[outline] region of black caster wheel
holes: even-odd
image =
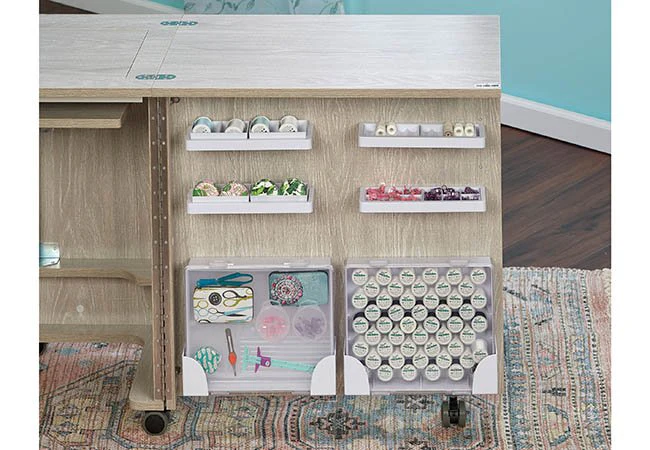
[[[142,422],[142,426],[145,431],[150,435],[155,436],[160,435],[164,433],[169,422],[169,413],[166,411],[147,411],[144,415]]]
[[[41,355],[45,350],[47,346],[47,343],[41,342],[39,342],[39,355]]]
[[[466,420],[467,416],[466,405],[464,401],[452,396],[448,400],[444,400],[442,404],[441,411],[442,424],[446,429],[452,425],[455,425],[462,428],[466,426]]]

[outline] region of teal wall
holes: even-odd
[[[346,14],[495,14],[501,16],[502,58],[502,85],[504,93],[606,120],[611,120],[611,55],[610,0],[547,0],[543,1],[515,0],[345,0]]]

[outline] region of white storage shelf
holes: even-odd
[[[211,197],[193,197],[192,190],[188,193],[187,200],[187,214],[304,214],[313,212],[313,204],[314,190],[312,186],[308,186],[308,191],[307,196],[263,196],[223,197],[219,196]]]
[[[405,201],[393,201],[367,200],[366,191],[367,187],[360,188],[359,209],[360,213],[459,213],[482,212],[486,212],[486,191],[485,187],[472,187],[480,191],[480,200],[427,200]],[[420,187],[425,193],[433,188],[431,187]],[[464,188],[457,187],[457,190]]]
[[[386,394],[397,392],[462,394],[490,394],[498,392],[498,374],[495,333],[493,326],[494,315],[492,269],[490,257],[474,257],[466,259],[450,258],[418,258],[364,259],[350,259],[346,261],[345,272],[346,312],[347,321],[345,339],[345,395],[364,395],[375,393]],[[485,290],[487,297],[487,303],[484,309],[479,310],[488,319],[488,329],[482,333],[477,333],[477,339],[483,339],[487,344],[488,355],[471,369],[465,369],[465,376],[459,382],[449,379],[444,368],[438,381],[428,381],[423,374],[423,369],[419,369],[415,381],[405,381],[400,378],[399,370],[394,370],[394,378],[387,382],[379,380],[375,370],[367,369],[357,356],[353,356],[352,345],[359,336],[352,327],[354,317],[363,314],[363,310],[356,308],[351,302],[351,298],[360,286],[352,282],[352,273],[357,269],[363,269],[368,275],[368,280],[374,280],[376,272],[380,269],[388,269],[392,272],[393,280],[397,279],[401,270],[405,268],[413,268],[419,278],[424,268],[435,268],[439,272],[438,281],[445,278],[446,270],[453,267],[461,269],[464,278],[474,268],[484,268],[487,273],[485,283],[475,285]],[[446,302],[446,296],[439,296],[441,304]],[[388,364],[388,358],[382,356],[382,364]],[[422,299],[416,295],[418,304],[422,304]],[[369,297],[368,304],[372,304],[375,300]],[[418,345],[418,351],[423,349],[423,345]],[[397,299],[393,297],[393,304],[397,304]],[[409,310],[405,310],[406,317],[410,314]],[[434,283],[429,286],[433,291]],[[428,315],[434,315],[431,310]],[[430,364],[434,360],[430,357]]]
[[[271,124],[269,133],[223,133],[227,121],[213,121],[214,133],[193,133],[190,125],[187,130],[186,139],[186,150],[191,151],[254,151],[277,150],[312,150],[313,124],[306,120],[298,120],[298,132],[278,132],[279,121],[275,120]]]
[[[333,302],[333,274],[330,260],[326,258],[299,259],[295,258],[192,258],[185,270],[185,323],[186,339],[183,357],[183,395],[199,395],[237,393],[282,392],[311,393],[315,395],[335,395],[335,367],[331,364],[335,354]],[[273,272],[305,272],[321,271],[328,274],[328,304],[317,306],[324,314],[327,321],[325,334],[316,340],[308,340],[296,335],[294,329],[280,342],[271,343],[262,338],[255,329],[255,318],[269,301],[269,274]],[[251,274],[254,280],[247,284],[253,291],[253,321],[244,323],[199,323],[194,319],[193,302],[193,289],[198,279],[222,277],[236,272]],[[273,367],[267,368],[261,366],[256,373],[251,366],[244,371],[243,362],[244,348],[247,347],[253,356],[259,346],[263,355],[283,360],[317,365],[312,373]],[[215,373],[207,374],[193,357],[198,348],[209,345],[222,355],[222,359]],[[225,335],[225,328],[230,328],[237,357],[237,376],[228,361],[228,351]],[[283,305],[291,321],[300,307]],[[327,365],[327,372],[318,369]]]
[[[390,148],[454,148],[481,149],[485,148],[486,143],[485,138],[485,129],[483,125],[479,123],[475,123],[476,136],[472,137],[445,137],[443,134],[443,124],[439,123],[429,124],[397,123],[397,134],[393,136],[375,136],[376,123],[359,123],[358,136],[358,147]]]

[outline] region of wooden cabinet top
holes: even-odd
[[[495,16],[242,16],[204,15],[200,16],[134,15],[41,15],[40,20],[40,98],[131,98],[156,96],[247,97],[494,97],[500,95],[500,55],[499,18]]]

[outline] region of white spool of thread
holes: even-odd
[[[401,306],[397,304],[393,304],[388,310],[388,316],[392,321],[397,322],[401,321],[404,316],[404,310]]]
[[[390,343],[394,345],[400,345],[404,342],[405,338],[405,335],[399,328],[395,327],[388,334],[388,338]]]
[[[377,351],[380,356],[384,358],[387,358],[393,353],[394,349],[393,345],[386,339],[384,338],[377,346]]]
[[[402,367],[401,372],[401,376],[403,380],[409,382],[415,380],[417,376],[417,369],[411,364],[407,364]]]
[[[374,350],[373,350],[369,352],[364,361],[367,368],[371,370],[375,370],[381,365],[382,361],[382,360],[378,353]]]
[[[451,286],[448,282],[444,280],[440,280],[435,286],[435,293],[440,297],[446,297],[450,294],[451,290]]]
[[[464,125],[461,123],[455,123],[453,129],[453,133],[455,137],[462,137],[464,134]]]
[[[460,316],[463,320],[467,321],[471,320],[474,316],[475,315],[475,311],[474,307],[470,304],[469,303],[465,303],[460,307],[458,312]]]
[[[387,289],[389,294],[393,297],[397,298],[401,296],[404,292],[404,286],[400,283],[394,280],[388,285]]]
[[[426,355],[432,358],[434,358],[440,353],[441,349],[441,347],[439,343],[433,339],[430,339],[424,346],[424,351]]]
[[[393,368],[388,365],[382,365],[378,368],[377,372],[377,376],[380,381],[385,382],[392,380],[394,374],[393,369]]]
[[[430,289],[425,295],[423,298],[423,305],[431,311],[434,311],[440,303],[439,297],[438,297],[432,289]]]
[[[444,304],[440,304],[435,310],[435,314],[438,319],[443,322],[447,321],[450,317],[452,313],[451,309],[448,305]]]
[[[370,348],[368,344],[364,340],[362,336],[359,336],[353,344],[352,349],[353,354],[359,358],[363,358],[367,356],[369,352]]]
[[[351,299],[352,304],[355,308],[360,309],[364,309],[368,304],[368,298],[365,294],[361,288],[360,288],[356,290]]]
[[[426,318],[423,322],[423,326],[426,332],[432,334],[437,332],[440,328],[440,321],[435,317],[430,316]]]
[[[298,120],[295,116],[291,115],[285,115],[280,119],[279,130],[281,132],[289,132],[293,133],[298,131]]]
[[[482,284],[486,281],[487,277],[486,269],[478,267],[477,268],[473,268],[471,272],[470,273],[470,277],[473,283],[478,284]]]
[[[411,314],[416,320],[420,322],[424,320],[425,320],[428,315],[429,311],[424,305],[420,304],[416,304],[411,310]]]
[[[266,133],[270,132],[270,122],[269,118],[263,115],[258,115],[251,121],[250,126],[250,131],[253,133]]]
[[[393,300],[386,289],[382,289],[382,290],[376,298],[375,302],[379,308],[383,310],[387,310],[393,304]]]
[[[482,339],[477,339],[472,346],[472,353],[474,360],[477,364],[488,355],[487,348],[487,342]]]
[[[403,355],[397,351],[396,351],[389,357],[388,362],[389,360],[389,365],[394,369],[399,369],[404,366],[405,360],[405,359]]]
[[[481,333],[485,332],[488,328],[488,321],[486,317],[482,314],[478,314],[471,320],[470,324],[476,333]]]
[[[416,299],[410,289],[409,289],[401,295],[399,299],[399,303],[405,310],[409,310],[413,308],[414,307],[416,303]]]
[[[452,339],[452,333],[443,325],[435,334],[436,341],[442,346],[449,344],[449,343]]]
[[[431,364],[426,367],[424,374],[425,378],[429,381],[434,382],[438,380],[440,378],[441,372],[440,368],[435,364]]]
[[[369,298],[373,298],[377,297],[381,289],[377,282],[373,280],[369,280],[363,287],[364,292]]]
[[[427,292],[428,291],[428,287],[421,277],[417,277],[411,288],[412,294],[419,298],[423,297]]]
[[[466,349],[459,359],[461,366],[465,368],[466,369],[470,369],[474,367],[475,363],[472,352],[470,349]]]
[[[465,371],[463,367],[459,364],[452,364],[448,369],[447,373],[449,378],[453,381],[458,381],[462,380],[465,374]]]
[[[464,297],[467,298],[471,296],[474,293],[475,287],[471,280],[469,276],[465,276],[459,285],[458,288],[459,293]]]
[[[378,123],[376,126],[375,132],[375,136],[377,136],[381,137],[386,136],[386,128],[384,124]]]
[[[353,330],[358,334],[365,334],[365,333],[369,328],[369,324],[368,320],[364,317],[362,316],[359,316],[355,317],[352,323]]]
[[[422,274],[422,277],[425,283],[429,285],[431,285],[435,284],[438,280],[438,272],[436,268],[425,268]]]
[[[429,359],[427,355],[421,350],[420,349],[412,358],[412,362],[414,366],[418,369],[424,369],[429,363]]]
[[[386,125],[386,133],[391,136],[395,136],[396,135],[398,130],[397,126],[395,122],[388,122]]]
[[[227,122],[226,127],[224,131],[226,133],[244,133],[246,130],[246,124],[243,120],[236,118],[234,118]]]
[[[192,133],[209,133],[213,132],[213,124],[211,118],[204,116],[196,118],[193,122],[192,127]]]
[[[462,306],[463,302],[463,298],[460,294],[455,288],[449,295],[446,300],[447,305],[454,310],[458,309]]]
[[[364,310],[364,314],[367,319],[372,322],[378,320],[381,315],[381,311],[377,305],[373,304],[369,304]]]
[[[410,334],[414,332],[417,327],[417,322],[414,318],[410,316],[405,316],[407,317],[402,318],[399,325],[400,329],[406,334]]]
[[[487,303],[487,297],[484,290],[480,288],[473,293],[470,299],[471,305],[476,309],[484,309]]]
[[[443,369],[447,369],[452,363],[452,357],[447,352],[443,350],[436,357],[436,365],[441,368]]]
[[[458,333],[462,330],[465,325],[465,323],[461,317],[457,316],[452,316],[447,322],[447,328],[453,333]]]
[[[476,332],[469,326],[465,326],[461,331],[459,335],[459,337],[462,343],[466,345],[470,345],[474,343],[476,339]]]
[[[366,343],[371,346],[377,345],[380,341],[381,339],[381,335],[380,333],[375,327],[371,327],[364,335]]]
[[[475,130],[475,125],[472,123],[466,123],[464,127],[464,135],[467,137],[474,137],[476,133]]]
[[[417,346],[411,339],[407,338],[401,345],[400,347],[400,351],[403,356],[407,358],[409,358],[413,356],[417,351]]]
[[[429,335],[420,324],[413,333],[412,336],[413,341],[418,345],[424,345],[429,339]]]
[[[458,338],[454,338],[447,346],[447,350],[451,356],[456,358],[463,354],[465,350],[465,348],[463,344]]]
[[[378,270],[375,276],[376,282],[382,286],[387,286],[392,280],[392,271],[388,268],[383,268]]]
[[[379,332],[383,334],[387,334],[388,333],[392,330],[393,326],[393,321],[389,318],[385,316],[383,316],[378,319],[376,323],[376,327]]]
[[[462,278],[462,270],[459,268],[456,267],[448,269],[445,279],[446,277],[447,282],[453,285],[456,285],[460,283]]]
[[[352,273],[351,277],[352,281],[352,282],[358,286],[363,286],[368,280],[368,274],[365,270],[361,269],[355,269]]]
[[[416,277],[415,270],[412,268],[405,268],[400,272],[399,277],[399,279],[402,284],[406,286],[408,286],[412,285],[415,281]]]

